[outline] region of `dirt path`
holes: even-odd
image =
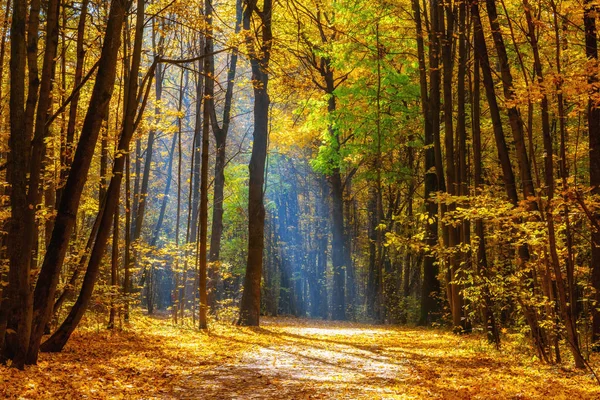
[[[207,398],[230,399],[270,399],[369,398],[383,398],[396,394],[392,387],[401,384],[409,375],[407,359],[395,359],[389,354],[382,354],[376,345],[379,337],[388,334],[387,330],[346,326],[330,326],[317,322],[304,326],[289,325],[280,321],[267,321],[262,328],[253,331],[264,338],[248,338],[253,347],[235,363],[221,366],[203,376],[204,383],[201,387]],[[189,397],[197,396],[197,392]]]
[[[249,346],[236,361],[208,371],[179,392],[176,398],[237,399],[482,399],[534,399],[539,398],[600,399],[600,392],[587,375],[568,371],[551,370],[530,359],[515,359],[516,353],[495,353],[479,337],[458,338],[454,335],[437,331],[420,329],[403,329],[390,327],[291,319],[266,319],[259,329],[246,330],[232,339],[214,335],[215,339],[235,340]]]

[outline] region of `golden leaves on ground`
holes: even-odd
[[[428,329],[390,327],[284,318],[263,320],[262,328],[244,328],[214,323],[208,333],[201,333],[189,327],[173,326],[169,321],[138,316],[126,331],[114,332],[91,330],[76,334],[63,353],[42,355],[39,365],[23,371],[0,367],[0,397],[31,399],[180,399],[419,399],[535,399],[550,398],[589,399],[600,398],[600,390],[588,373],[541,365],[517,346],[507,343],[501,353],[486,345],[484,338],[476,335],[459,337],[447,332]]]
[[[139,316],[123,331],[90,330],[76,332],[62,353],[43,353],[37,366],[29,367],[24,371],[0,366],[0,398],[47,399],[61,398],[66,399],[153,399],[176,398],[177,388],[185,388],[191,379],[196,379],[207,371],[228,362],[241,353],[245,346],[220,340],[214,340],[205,334],[186,327],[173,327],[169,321]]]

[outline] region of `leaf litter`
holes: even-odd
[[[88,328],[77,331],[62,353],[41,354],[38,365],[22,371],[0,365],[0,398],[15,399],[336,399],[599,399],[600,390],[589,373],[555,366],[542,365],[509,341],[500,352],[488,346],[481,335],[457,336],[445,331],[420,328],[397,327],[289,318],[264,318],[260,328],[238,327],[222,323],[212,323],[209,332],[200,332],[189,326],[174,325],[167,319],[139,315],[122,330],[109,331]]]

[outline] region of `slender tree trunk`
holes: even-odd
[[[61,167],[59,188],[56,195],[56,200],[57,208],[60,203],[64,184],[65,184],[73,158],[74,151],[75,131],[78,107],[80,96],[80,91],[77,91],[72,98],[69,108],[69,114],[64,149],[61,155]],[[76,64],[74,74],[73,88],[76,88],[81,84],[83,75],[84,60],[86,52],[84,48],[85,32],[89,0],[82,0],[77,32],[76,47]]]
[[[556,80],[556,85],[558,116],[560,129],[560,162],[559,170],[562,181],[563,212],[565,217],[565,238],[567,250],[567,256],[565,257],[567,273],[567,291],[569,296],[570,312],[575,321],[577,318],[577,310],[579,302],[574,274],[575,272],[575,260],[572,225],[571,225],[569,201],[567,192],[569,186],[567,182],[569,173],[566,150],[567,128],[566,104],[562,89],[562,80]],[[563,75],[562,74],[561,48],[563,47],[558,17],[559,16],[556,4],[553,0],[550,3],[553,10],[553,14],[556,52],[555,55],[556,69],[559,76]],[[566,30],[566,23],[564,27]]]
[[[118,276],[119,254],[119,206],[118,204],[114,214],[114,221],[111,258],[111,277],[110,281],[111,287],[111,298],[109,316],[108,329],[113,329],[115,325],[115,319],[117,310],[115,301],[118,290]]]
[[[192,164],[190,170],[190,193],[188,201],[189,205],[188,216],[188,223],[186,235],[186,241],[189,247],[192,243],[197,245],[199,208],[200,200],[200,184],[201,164],[200,160],[202,148],[202,118],[203,116],[202,107],[204,96],[204,87],[202,78],[196,79],[196,106],[195,110],[196,114],[194,130]],[[181,320],[183,321],[186,295],[188,263],[186,249],[186,256],[184,262],[182,281],[179,291],[179,303]],[[198,68],[202,69],[203,63],[199,61]],[[197,252],[191,251],[196,255],[194,260],[198,260]],[[194,286],[194,293],[196,292]]]
[[[504,184],[509,200],[516,206],[518,203],[518,196],[516,188],[516,183],[509,156],[508,148],[505,140],[499,106],[496,98],[495,89],[493,78],[480,16],[478,4],[474,2],[471,7],[471,14],[473,18],[475,41],[475,53],[479,60],[482,75],[482,79],[486,96],[490,109],[490,114],[492,121],[494,136],[499,160],[502,168]]]
[[[332,319],[337,320],[346,320],[345,286],[346,276],[345,238],[344,208],[343,187],[341,171],[339,165],[335,165],[330,175],[331,195],[331,219],[332,239],[331,243],[332,249],[333,280],[332,297]],[[331,119],[336,111],[336,100],[334,94],[334,84],[333,71],[329,65],[331,61],[327,60],[327,67],[324,76],[327,87],[327,94],[329,95],[327,112]],[[340,142],[339,133],[331,121],[329,128],[329,133],[333,141],[332,146],[337,154],[340,150]]]
[[[480,218],[475,221],[475,233],[478,241],[477,250],[474,252],[475,256],[475,264],[477,271],[481,277],[483,282],[484,312],[486,323],[488,341],[500,346],[500,337],[494,314],[487,281],[485,281],[488,277],[488,271],[487,254],[485,242],[485,232],[483,222]],[[481,107],[479,63],[479,58],[475,57],[473,68],[473,114],[473,120],[472,124],[473,136],[473,176],[475,195],[477,195],[483,184],[481,144]]]
[[[378,217],[377,197],[378,195],[375,187],[371,185],[368,190],[368,200],[367,209],[369,224],[369,260],[367,278],[367,288],[366,292],[367,304],[367,315],[377,321],[381,318],[378,292],[380,288],[379,287],[377,255],[378,229],[379,222]]]
[[[40,20],[39,16],[40,12],[40,0],[32,0],[27,18],[27,59],[28,75],[27,73],[28,84],[27,97],[25,107],[25,135],[27,140],[31,141],[33,135],[35,111],[37,103],[39,86],[38,53],[39,29]],[[29,153],[26,161],[29,163]]]
[[[481,219],[476,219],[475,224],[475,234],[478,239],[478,245],[475,253],[475,264],[477,271],[481,277],[483,282],[484,312],[488,342],[495,343],[498,348],[500,344],[500,338],[497,324],[495,318],[487,280],[489,276],[488,269],[484,224]],[[480,107],[480,60],[476,56],[474,60],[473,73],[472,110],[472,134],[473,156],[474,189],[476,196],[483,184],[482,171],[482,155]]]
[[[548,199],[545,207],[546,221],[548,232],[548,244],[550,252],[550,262],[554,270],[559,303],[558,306],[562,315],[567,334],[567,340],[575,361],[576,367],[585,369],[585,363],[579,348],[576,322],[570,308],[558,256],[556,238],[556,230],[554,225],[553,200],[555,190],[554,181],[554,167],[553,163],[554,157],[553,143],[551,135],[548,100],[546,94],[542,93],[541,105],[542,132],[545,154],[544,163],[546,191]],[[541,61],[533,17],[527,0],[523,0],[528,30],[528,35],[534,58],[534,68],[539,83],[542,88],[544,81]]]
[[[342,215],[344,223],[343,226],[342,246],[343,252],[343,266],[345,273],[345,285],[344,296],[345,312],[344,319],[355,321],[356,315],[356,272],[352,257],[352,243],[351,239],[355,234],[357,225],[356,210],[356,198],[352,199],[351,186],[351,179],[346,179],[342,189],[342,193],[346,192],[346,196],[342,200],[342,205],[344,209]],[[379,285],[381,276],[378,270],[377,282]]]
[[[427,148],[425,152],[425,195],[428,218],[426,229],[426,243],[431,248],[438,243],[438,204],[430,199],[437,190],[444,190],[444,185],[443,173],[438,152],[440,117],[440,79],[439,64],[440,50],[438,38],[434,32],[430,32],[429,39],[429,68],[430,86],[428,91],[424,48],[420,6],[418,0],[413,0],[412,3],[417,31],[417,40],[420,76],[421,99],[425,133],[425,144]],[[423,265],[423,280],[421,298],[421,310],[419,321],[420,325],[426,325],[436,318],[440,307],[437,297],[440,292],[440,284],[437,276],[439,268],[435,256],[429,250],[425,255]],[[437,30],[437,7],[431,6],[431,31]]]
[[[28,358],[28,362],[35,363],[43,332],[53,310],[54,298],[60,272],[65,256],[71,234],[75,225],[75,218],[100,129],[107,112],[115,81],[118,50],[120,46],[120,33],[127,9],[125,0],[113,0],[108,20],[107,29],[101,54],[100,63],[87,114],[83,126],[81,135],[59,207],[51,239],[46,252],[34,295],[34,321]]]
[[[344,265],[344,224],[343,201],[343,189],[341,179],[341,173],[339,167],[335,167],[330,178],[332,203],[331,214],[332,242],[331,241],[332,251],[333,277],[332,300],[332,319],[337,320],[346,320],[345,290],[345,277],[346,269]],[[332,96],[333,102],[333,110],[335,107],[335,101]],[[339,150],[339,142],[336,149]],[[337,138],[336,134],[333,135]]]
[[[516,207],[519,203],[516,182],[512,168],[504,135],[500,112],[495,92],[494,83],[479,11],[478,2],[474,2],[471,6],[471,13],[473,21],[475,40],[475,53],[479,59],[483,83],[489,107],[491,117],[498,156],[503,172],[503,180],[508,199]],[[522,304],[525,312],[525,316],[530,326],[535,343],[541,357],[545,359],[546,355],[543,333],[537,322],[537,317],[534,310],[529,306]],[[529,260],[529,250],[525,244],[519,247],[519,254],[520,262],[523,263]]]
[[[175,151],[177,144],[181,141],[182,126],[181,119],[178,117],[178,131],[173,136],[167,164],[167,174],[165,188],[163,193],[161,205],[158,218],[154,228],[152,238],[150,242],[150,247],[155,247],[157,244],[160,237],[160,234],[166,213],[166,209],[172,184],[173,172],[173,166],[175,155]],[[182,109],[184,93],[184,88],[187,88],[187,80],[184,86],[180,81],[180,88],[181,86],[178,108],[178,112],[181,113]],[[179,224],[176,224],[176,229],[179,229]],[[183,75],[188,75],[182,72],[182,81],[183,79]],[[179,171],[181,162],[178,163],[178,164]],[[178,185],[178,192],[180,189],[180,185]],[[181,153],[181,149],[179,149],[179,153]],[[180,170],[178,175],[180,177]]]
[[[44,175],[44,168],[47,143],[46,142],[49,132],[47,123],[52,105],[52,93],[56,72],[56,62],[59,40],[60,0],[50,0],[47,5],[46,26],[46,38],[38,97],[34,134],[31,145],[29,172],[29,185],[27,198],[28,204],[28,212],[25,221],[21,221],[24,225],[34,227],[30,233],[31,237],[26,238],[26,246],[32,248],[32,269],[36,269],[38,264],[39,242],[39,228],[36,219],[36,212],[38,205],[42,202]]]
[[[66,319],[58,329],[41,347],[41,351],[61,351],[81,319],[91,298],[99,268],[111,230],[115,210],[118,204],[121,183],[125,161],[124,155],[129,151],[129,142],[133,133],[135,119],[138,106],[138,83],[137,78],[140,67],[144,17],[144,0],[138,0],[135,38],[127,97],[124,113],[123,131],[120,140],[113,167],[112,176],[104,201],[103,211],[97,236],[89,258],[87,270],[83,281],[82,288],[77,300]],[[116,58],[120,44],[120,36],[122,25],[127,9],[127,2],[120,0],[113,0],[111,7],[102,57],[105,51],[112,57]],[[86,163],[88,168],[92,157],[84,158],[87,152],[93,152],[92,141],[86,142],[88,146],[82,147],[86,122],[84,126],[63,196],[53,235],[54,240],[63,204],[72,202],[70,191],[72,186],[78,186],[78,198],[81,194],[79,186],[83,187],[83,182],[77,182],[73,176],[79,171],[80,163]],[[112,87],[116,73],[116,60],[111,60],[110,80],[106,84],[112,93]],[[106,111],[111,96],[104,96],[100,113],[102,117]],[[90,110],[97,116],[99,108],[90,106]],[[60,256],[60,265],[64,257],[64,250]],[[101,60],[98,77],[104,64]],[[57,235],[57,240],[62,241],[63,235]],[[69,223],[70,219],[67,214],[64,222]],[[98,84],[97,77],[95,89]],[[153,75],[154,69],[149,74]]]
[[[499,23],[499,19],[496,6],[496,0],[485,0],[492,35],[500,65],[501,78],[503,86],[505,101],[509,104],[507,107],[509,122],[514,139],[524,197],[527,200],[535,197],[535,193],[534,184],[531,172],[531,165],[527,153],[523,128],[523,124],[517,108],[514,104],[514,91],[513,78],[511,73],[510,64]],[[528,204],[535,209],[537,209],[537,203],[532,201]]]
[[[451,5],[444,5],[442,1],[438,2],[439,33],[442,39],[443,90],[444,120],[444,133],[446,156],[446,191],[451,196],[457,195],[457,186],[454,145],[453,106],[453,57],[452,50],[454,43],[454,16]],[[456,282],[458,278],[456,271],[458,267],[458,259],[454,251],[459,244],[459,235],[458,228],[451,225],[443,227],[447,232],[448,242],[447,244],[452,253],[447,257],[448,279],[448,298],[451,310],[454,329],[462,329],[462,305],[463,301],[459,293],[459,288]],[[453,212],[455,207],[452,203],[441,206],[449,212]],[[444,10],[447,16],[447,27],[444,26]],[[459,102],[464,99],[458,98]]]
[[[467,176],[468,174],[467,149],[466,112],[465,103],[469,100],[466,92],[467,84],[466,80],[468,57],[469,59],[468,49],[467,16],[468,10],[466,1],[460,1],[458,8],[458,49],[457,106],[456,139],[457,143],[456,150],[455,174],[456,180],[456,191],[459,196],[469,196]],[[460,309],[461,317],[460,325],[464,333],[473,330],[465,308],[465,300],[462,293],[463,285],[457,282],[455,291],[461,305]],[[461,246],[459,257],[458,265],[455,265],[455,279],[463,280],[466,275],[463,271],[470,270],[470,263],[471,255],[468,251],[464,251]],[[470,244],[470,235],[471,229],[469,221],[466,218],[459,227],[459,241],[461,245]]]
[[[212,24],[212,0],[205,0],[205,13],[207,28],[204,52],[207,56],[204,60],[204,93],[205,91],[203,110],[202,139],[201,167],[200,188],[200,218],[199,271],[199,329],[204,330],[208,328],[207,319],[208,300],[207,295],[207,256],[208,222],[208,168],[210,129],[210,114],[211,106],[206,99],[213,101],[214,95],[214,56],[209,54],[213,53]],[[216,279],[216,275],[211,272],[211,282]]]
[[[209,259],[209,266],[211,273],[214,278],[209,282],[208,297],[208,304],[213,313],[216,307],[217,289],[218,272],[220,265],[220,257],[221,243],[223,228],[223,212],[225,177],[224,173],[226,161],[226,142],[231,119],[231,110],[233,98],[233,92],[237,67],[238,51],[235,47],[231,52],[229,67],[227,75],[227,84],[224,102],[222,123],[220,127],[216,120],[216,114],[213,99],[207,99],[212,111],[211,115],[212,129],[216,147],[215,152],[213,207]],[[236,0],[236,20],[235,33],[238,34],[241,28],[242,18],[242,0]]]
[[[136,241],[140,239],[147,203],[148,189],[151,170],[155,137],[156,132],[153,128],[149,133],[146,149],[146,157],[144,162],[143,175],[141,181],[141,185],[138,200],[136,217],[134,223],[134,229],[133,240]],[[162,100],[163,82],[163,66],[159,63],[156,68],[155,91],[155,96],[157,103]],[[156,40],[156,28],[153,23],[152,35],[153,49],[155,57],[163,52],[164,35],[161,34],[157,45]],[[160,108],[157,104],[155,108],[155,121],[158,122],[160,117]]]
[[[318,260],[317,267],[317,280],[319,287],[318,293],[319,293],[318,314],[322,319],[327,319],[329,315],[329,310],[327,290],[327,268],[329,236],[329,230],[327,225],[329,221],[329,204],[330,198],[328,195],[329,190],[326,178],[323,175],[318,178],[319,184],[319,191],[317,203],[319,212],[318,216],[317,237]]]
[[[129,299],[131,284],[131,259],[130,255],[131,241],[131,190],[130,175],[131,167],[129,152],[126,156],[126,182],[125,205],[125,242],[123,267],[124,271],[123,287],[124,305],[124,320],[127,324],[129,321]]]

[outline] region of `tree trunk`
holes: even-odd
[[[61,152],[61,164],[60,181],[56,196],[56,200],[57,208],[60,203],[64,184],[65,184],[73,158],[74,151],[75,129],[79,101],[80,95],[80,91],[76,91],[72,99],[69,108],[69,116],[64,147],[64,151]],[[89,0],[82,0],[77,32],[76,51],[76,65],[74,75],[73,87],[77,88],[82,82],[85,52],[84,46],[86,22],[88,11]]]
[[[252,49],[253,44],[250,37],[247,41],[250,53],[250,58],[254,88],[254,127],[252,153],[249,168],[250,179],[249,184],[248,217],[249,221],[248,236],[248,255],[243,293],[240,305],[240,316],[238,324],[245,326],[258,326],[260,313],[260,289],[263,257],[264,239],[264,225],[265,213],[263,196],[265,167],[267,153],[269,108],[270,102],[268,91],[268,71],[272,39],[271,19],[272,15],[272,0],[263,0],[263,11],[258,14],[262,22],[260,51]],[[252,16],[257,6],[257,0],[250,0],[246,2],[243,17],[243,29],[249,32]]]
[[[438,10],[438,17],[440,22],[439,33],[442,38],[442,49],[443,81],[444,133],[446,156],[446,191],[451,196],[457,195],[457,185],[454,144],[453,109],[453,57],[452,50],[454,43],[454,16],[451,5],[445,5],[440,1],[437,6]],[[451,311],[454,329],[462,329],[462,305],[463,301],[459,293],[459,288],[456,282],[458,278],[456,271],[458,267],[458,259],[455,253],[455,249],[459,244],[459,233],[457,227],[449,225],[444,227],[447,232],[448,241],[447,245],[451,252],[447,257],[448,279],[448,299]],[[453,212],[455,208],[454,204],[442,205],[443,211]],[[447,15],[447,27],[444,26],[444,10]]]
[[[13,354],[9,354],[17,368],[23,369],[28,348],[31,323],[30,293],[30,282],[29,265],[21,262],[25,250],[24,243],[19,239],[25,237],[24,225],[18,222],[24,220],[26,211],[27,169],[27,155],[29,151],[29,142],[26,135],[25,116],[25,84],[26,46],[25,27],[27,15],[27,3],[20,0],[13,0],[13,13],[10,33],[11,41],[10,74],[11,72],[9,105],[10,117],[10,130],[7,180],[11,187],[10,193],[11,215],[8,226],[9,234],[7,238],[8,256],[10,261],[9,278],[9,295],[12,320],[16,329],[16,344]],[[8,335],[5,325],[0,333],[3,338]],[[4,341],[8,345],[8,338]]]
[[[111,296],[109,316],[108,329],[113,329],[115,326],[115,319],[117,310],[115,301],[118,290],[118,276],[119,254],[119,206],[118,203],[114,215],[111,260],[111,277],[110,281],[111,289]]]
[[[367,299],[367,315],[379,322],[381,316],[378,292],[379,292],[379,281],[378,258],[377,254],[378,246],[378,226],[379,224],[377,198],[378,194],[375,187],[371,185],[368,190],[368,200],[367,209],[369,225],[369,262],[368,266],[366,295]]]
[[[587,82],[590,86],[590,91],[587,110],[587,117],[589,140],[589,163],[590,185],[592,189],[592,194],[596,196],[600,195],[600,108],[595,105],[598,90],[595,86],[597,81],[596,75],[598,67],[598,51],[596,21],[595,17],[597,12],[597,7],[590,0],[586,0],[584,18],[585,34],[586,56],[591,64]],[[595,298],[596,304],[592,306],[593,312],[592,341],[597,344],[594,347],[596,351],[600,350],[600,313],[598,310],[600,303],[600,231],[593,226],[591,226],[591,283],[595,290]],[[600,219],[599,213],[595,213],[596,220]]]
[[[418,0],[413,0],[412,3],[417,31],[417,40],[420,75],[421,98],[425,132],[425,144],[427,148],[425,152],[425,195],[428,218],[426,229],[426,243],[431,248],[438,243],[438,204],[431,200],[431,196],[438,190],[444,190],[445,186],[441,164],[441,158],[438,153],[440,130],[440,79],[439,64],[440,50],[439,41],[435,32],[438,24],[437,7],[431,6],[431,31],[429,35],[429,67],[430,85],[428,93],[427,86],[426,69],[420,6]],[[431,251],[426,251],[423,263],[423,280],[421,298],[421,310],[418,324],[426,325],[438,317],[440,306],[437,297],[440,292],[440,284],[438,278],[439,269],[436,258]]]
[[[546,191],[548,200],[545,207],[546,221],[548,232],[548,244],[550,252],[550,262],[554,270],[559,303],[558,305],[561,312],[566,329],[566,338],[573,355],[577,368],[586,368],[585,363],[579,348],[577,327],[569,305],[565,286],[559,262],[556,239],[556,230],[554,225],[553,200],[555,190],[554,181],[554,154],[549,115],[549,108],[547,96],[543,92],[541,102],[542,133],[545,153],[544,163]],[[534,22],[529,5],[527,0],[523,0],[528,30],[528,35],[534,58],[534,67],[540,87],[544,87],[544,81],[541,61]]]
[[[344,249],[344,225],[343,202],[343,189],[341,179],[341,175],[339,167],[335,167],[330,178],[331,186],[332,208],[331,207],[332,251],[333,279],[332,298],[332,320],[346,320],[345,290],[345,282]],[[330,109],[335,107],[335,101],[332,96],[329,104],[334,103],[332,108],[330,104]]]
[[[493,79],[479,11],[478,2],[474,2],[471,6],[471,13],[473,20],[475,40],[475,53],[479,59],[484,87],[489,106],[498,156],[502,168],[504,184],[508,199],[515,207],[518,206],[518,197],[516,183],[504,135],[499,108],[496,97]],[[537,323],[537,317],[534,310],[529,306],[523,305],[526,318],[531,329],[536,346],[542,358],[546,358],[543,334]],[[526,245],[521,245],[519,248],[519,258],[522,263],[529,260],[529,251]]]
[[[479,61],[485,93],[490,109],[490,115],[492,122],[495,141],[499,160],[502,168],[504,185],[509,199],[515,206],[518,204],[518,196],[516,188],[516,183],[509,156],[508,148],[505,140],[499,108],[495,92],[495,88],[489,59],[477,1],[471,5],[471,14],[473,19],[475,42],[475,53]]]
[[[204,330],[208,328],[207,319],[208,300],[207,297],[207,256],[208,200],[208,168],[210,129],[210,112],[211,106],[205,99],[214,100],[214,56],[212,55],[213,50],[212,11],[213,9],[212,0],[205,0],[205,13],[207,28],[204,52],[206,56],[204,60],[204,97],[202,133],[201,171],[200,182],[200,211],[199,260],[199,275],[198,279],[199,287],[199,329]],[[216,277],[211,272],[211,283]]]
[[[211,107],[211,118],[213,135],[215,139],[215,158],[213,204],[209,260],[210,274],[215,278],[209,282],[208,297],[208,304],[213,313],[216,307],[217,291],[217,283],[220,258],[221,243],[223,228],[223,212],[225,177],[224,173],[226,161],[226,144],[231,118],[231,111],[237,66],[238,54],[238,48],[233,48],[231,52],[229,66],[227,74],[227,83],[222,118],[222,124],[219,126],[216,116],[213,99],[208,99],[208,102]],[[236,0],[236,18],[235,33],[238,34],[240,30],[242,21],[242,0]]]
[[[99,67],[88,110],[84,123],[81,135],[58,210],[51,239],[45,255],[34,296],[34,323],[32,331],[28,361],[34,364],[37,360],[37,355],[43,332],[53,308],[55,293],[60,271],[65,257],[70,237],[74,227],[79,203],[93,155],[99,132],[103,121],[107,112],[114,85],[118,52],[120,45],[120,32],[127,9],[125,0],[113,0],[108,20],[107,29],[102,50]]]
[[[468,56],[467,13],[468,11],[466,2],[459,2],[458,29],[458,52],[457,103],[456,141],[457,141],[455,169],[456,187],[457,194],[464,197],[469,196],[467,174],[468,176],[466,117],[466,110],[465,103],[469,100],[466,91],[467,84],[466,80]],[[455,280],[463,280],[466,275],[463,271],[470,270],[470,263],[471,255],[469,251],[462,250],[462,245],[470,244],[470,236],[471,228],[468,220],[464,219],[459,227],[459,243],[461,243],[461,249],[459,255],[458,265],[455,265]],[[459,311],[461,316],[460,326],[463,332],[470,332],[472,329],[468,315],[465,309],[465,301],[462,293],[463,285],[457,282],[455,290],[461,306]]]
[[[482,278],[484,305],[483,303],[488,342],[495,343],[498,348],[500,344],[500,337],[494,314],[488,283],[488,268],[484,225],[482,219],[476,219],[475,224],[475,234],[478,238],[478,245],[475,252],[474,250],[476,270]],[[473,156],[473,163],[474,185],[475,195],[477,195],[483,182],[482,173],[482,153],[480,112],[480,62],[477,56],[474,60],[473,73],[472,110],[472,134]]]
[[[156,131],[153,129],[149,132],[146,149],[146,155],[138,200],[136,218],[134,222],[134,227],[133,242],[140,239],[147,202],[149,181],[151,170],[154,143]],[[162,100],[163,80],[163,66],[159,63],[156,67],[155,92],[155,98],[158,103]],[[162,55],[163,49],[164,35],[161,34],[157,45],[156,40],[156,29],[153,23],[152,38],[154,56]],[[160,117],[160,108],[158,105],[155,109],[155,121],[158,122]]]
[[[133,134],[134,122],[137,110],[138,86],[137,78],[140,67],[144,17],[144,0],[138,0],[137,11],[135,40],[131,68],[124,113],[123,129],[113,167],[112,176],[104,201],[103,211],[97,236],[89,258],[88,266],[78,299],[66,319],[56,332],[41,346],[41,351],[61,351],[84,314],[92,294],[99,268],[112,227],[114,214],[118,203],[121,183],[125,161],[124,155],[129,151],[129,142]],[[111,57],[116,57],[120,44],[120,36],[122,25],[127,8],[124,0],[113,0],[109,17],[102,57],[106,51]],[[63,195],[53,234],[53,239],[62,240],[63,235],[56,235],[60,215],[64,204],[72,201],[71,188],[77,181],[73,177],[78,172],[80,164],[86,163],[88,168],[92,157],[84,158],[87,152],[93,153],[93,147],[89,145],[92,141],[87,142],[88,146],[82,147],[86,123],[90,118],[86,117],[82,133]],[[90,106],[89,110],[98,115],[98,111],[103,117],[111,97],[104,95],[103,99],[102,108]],[[112,60],[112,66],[109,84],[111,91],[115,76],[116,60]],[[97,78],[92,97],[95,93],[99,82]],[[104,64],[101,59],[98,76]],[[68,223],[71,219],[66,215],[64,220]],[[64,260],[64,251],[62,251],[60,261]],[[78,198],[81,193],[79,188]],[[154,70],[149,71],[153,74]]]
[[[123,286],[124,306],[124,320],[127,324],[129,321],[129,298],[131,286],[131,259],[130,255],[131,243],[131,187],[130,176],[131,166],[129,152],[126,156],[126,182],[125,205],[125,242],[123,266],[124,272]]]
[[[505,101],[512,105],[507,106],[509,121],[515,145],[524,197],[527,200],[535,196],[534,184],[531,172],[531,165],[527,153],[523,128],[523,124],[517,108],[514,104],[514,93],[513,80],[508,57],[499,23],[495,0],[485,0],[492,35],[500,65],[501,78],[503,86]],[[532,200],[529,204],[533,209],[537,209],[537,203]],[[483,67],[483,60],[481,66]]]

